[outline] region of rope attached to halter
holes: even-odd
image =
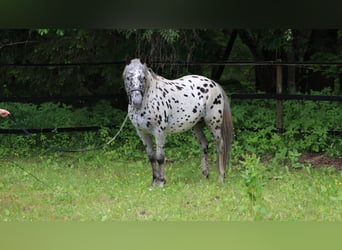
[[[118,131],[114,136],[114,137],[107,142],[103,144],[92,148],[76,149],[66,149],[57,147],[50,145],[46,145],[45,147],[57,152],[74,153],[81,152],[85,152],[97,150],[102,148],[112,143],[117,137],[121,132],[127,121],[128,117],[128,115],[127,114],[123,122]],[[16,123],[25,134],[31,137],[33,137],[33,134],[28,131],[27,129],[20,125],[20,124],[17,120],[13,114],[12,114],[8,117],[15,123]]]
[[[64,149],[56,147],[50,145],[46,146],[46,147],[58,152],[65,152],[70,153],[81,152],[85,152],[100,149],[107,145],[111,144],[117,137],[121,132],[128,119],[128,115],[127,115],[118,131],[112,139],[105,143],[96,147],[83,149],[75,149],[77,150],[71,149]],[[36,180],[44,185],[50,189],[54,192],[58,192],[66,194],[69,198],[71,203],[73,199],[73,198],[71,194],[69,192],[65,191],[59,191],[57,190],[46,182],[42,180],[32,173],[28,171],[23,167],[18,164],[14,165],[23,171],[28,174]],[[21,129],[25,132],[25,134],[31,137],[34,136],[28,130],[21,126],[20,125]],[[13,114],[10,114],[9,117],[12,121],[18,125],[19,124]]]

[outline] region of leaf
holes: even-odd
[[[48,34],[49,33],[49,29],[37,29],[37,33],[42,36],[44,36]]]

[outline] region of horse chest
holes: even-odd
[[[158,106],[158,109],[156,109],[156,104],[153,103],[155,102],[149,102],[151,103],[146,103],[140,110],[136,110],[131,107],[129,107],[129,116],[134,126],[140,130],[148,133],[153,134],[157,131],[161,132],[165,130],[166,130],[168,118],[168,113],[166,109],[163,109],[163,106]]]

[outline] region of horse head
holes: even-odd
[[[142,103],[144,95],[146,88],[146,78],[145,76],[147,69],[146,65],[141,62],[140,59],[132,59],[129,64],[125,67],[123,74],[123,78],[125,86],[125,89],[129,99],[129,104],[138,109],[141,108]]]

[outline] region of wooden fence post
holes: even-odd
[[[284,129],[283,126],[283,101],[278,99],[277,100],[277,125],[278,133],[281,135]],[[277,66],[276,64],[276,93],[278,94],[282,94],[282,65],[278,64]]]

